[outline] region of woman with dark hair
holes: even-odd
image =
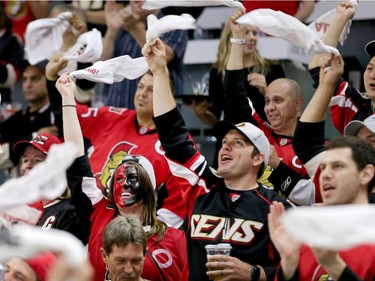
[[[155,195],[156,181],[153,167],[147,158],[139,155],[127,155],[122,159],[113,172],[109,188],[108,200],[96,185],[96,181],[92,174],[88,160],[84,153],[83,139],[76,111],[74,95],[76,88],[75,84],[68,74],[64,74],[56,81],[56,86],[62,97],[63,120],[64,136],[66,142],[74,142],[80,148],[75,165],[71,170],[75,173],[68,175],[69,184],[76,190],[72,194],[85,193],[92,203],[93,209],[91,217],[91,233],[88,245],[90,260],[95,269],[95,281],[110,280],[110,276],[106,275],[106,267],[101,255],[102,238],[105,227],[117,215],[126,216],[130,214],[135,215],[140,219],[147,235],[147,249],[142,278],[150,280],[184,280],[188,277],[182,274],[187,263],[186,240],[184,232],[168,226],[156,217],[156,200]]]

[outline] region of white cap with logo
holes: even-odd
[[[264,162],[266,167],[269,161],[270,153],[270,144],[267,138],[262,130],[250,123],[246,122],[239,123],[235,125],[228,121],[224,120],[218,122],[214,127],[214,133],[217,139],[219,140],[223,139],[225,135],[229,132],[229,130],[235,129],[239,132],[255,146],[264,156]]]
[[[359,129],[365,126],[366,127],[375,134],[375,114],[372,115],[368,117],[363,121],[358,120],[354,120],[348,123],[345,128],[344,131],[344,135],[349,136],[357,136]]]

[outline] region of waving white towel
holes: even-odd
[[[294,17],[286,14],[282,12],[269,9],[257,9],[246,14],[237,19],[236,22],[243,24],[249,24],[257,27],[262,31],[276,37],[284,39],[293,43],[302,48],[305,52],[307,54],[332,53],[337,54],[339,53],[337,49],[326,45],[321,41],[315,33],[304,24]]]
[[[65,171],[71,164],[74,161],[77,149],[73,143],[64,143],[62,144],[56,144],[52,146],[45,161],[37,165],[26,175],[22,177],[8,180],[0,187],[0,210],[3,210],[20,205],[32,203],[42,199],[52,200],[58,197],[65,191],[67,184]]]
[[[243,4],[240,2],[236,0],[211,0],[207,1],[195,0],[173,0],[175,1],[167,0],[146,0],[143,5],[142,8],[148,10],[159,9],[171,6],[182,6],[187,7],[192,6],[190,7],[203,6],[220,6],[222,5],[235,8],[244,8]]]
[[[77,70],[77,62],[86,63],[94,63],[100,59],[103,48],[102,37],[100,31],[94,28],[93,30],[84,33],[80,35],[75,44],[70,49],[65,52],[63,57],[60,58],[60,60],[68,60],[68,64],[65,68],[58,72],[59,77],[66,72],[71,72]]]
[[[102,54],[103,46],[101,32],[94,28],[90,31],[86,32],[79,36],[74,46],[70,48],[69,53],[62,57],[62,59],[72,60],[79,62],[89,62],[93,63],[99,60]]]
[[[181,16],[173,15],[168,15],[158,19],[154,14],[150,14],[147,18],[147,23],[148,29],[146,33],[146,40],[148,43],[163,34],[170,31],[175,30],[182,30],[195,29],[195,19],[191,15],[187,14],[182,14]]]
[[[316,33],[319,38],[321,39],[329,26],[330,26],[334,17],[336,13],[336,12],[335,8],[325,13],[308,25],[309,28]],[[351,25],[353,20],[349,20],[345,25],[339,39],[341,45],[343,46],[344,43],[347,38],[347,37],[350,32]],[[355,0],[351,0],[348,2],[350,2],[357,8],[359,3]]]
[[[301,242],[305,243],[310,246],[334,250],[346,249],[360,244],[375,243],[375,206],[371,205],[343,205],[339,206],[305,207],[289,208],[282,218],[282,223],[288,232]]]
[[[32,21],[27,26],[25,34],[25,49],[26,57],[30,64],[35,64],[41,61],[46,59],[50,59],[61,47],[63,43],[62,35],[66,29],[69,25],[68,21],[72,14],[71,12],[65,12],[54,18],[45,18]]]
[[[86,69],[74,71],[70,73],[70,77],[81,79],[85,79],[96,82],[101,82],[111,84],[115,82],[119,82],[126,78],[131,80],[137,78],[141,76],[148,71],[148,66],[145,58],[141,57],[133,59],[127,55],[122,56],[118,57],[104,61],[99,61],[90,67],[86,68]]]

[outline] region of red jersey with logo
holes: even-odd
[[[350,250],[339,251],[339,254],[351,271],[361,279],[366,281],[375,280],[375,245],[362,245],[349,249]],[[308,246],[302,245],[300,253],[300,257],[297,272],[291,280],[309,280],[314,281],[329,280],[333,280],[323,267],[318,263],[316,262],[314,254]],[[340,280],[354,280],[352,279],[346,279],[345,276],[340,276]],[[278,276],[275,280],[283,280],[279,273]]]
[[[87,138],[91,141],[92,147],[89,152],[89,159],[92,170],[97,182],[98,186],[103,190],[107,188],[112,174],[120,161],[127,154],[143,155],[151,162],[155,171],[156,183],[158,190],[158,217],[165,222],[176,227],[180,227],[185,217],[185,208],[180,191],[176,187],[176,179],[172,175],[168,165],[164,157],[164,152],[161,147],[156,130],[149,130],[148,128],[139,126],[136,117],[136,111],[123,108],[110,107],[92,108],[82,105],[77,104],[77,111],[83,134]]]
[[[206,262],[207,258],[205,246],[209,244],[228,243],[232,246],[230,255],[250,264],[257,264],[270,269],[266,274],[270,281],[275,272],[272,268],[276,268],[279,261],[279,256],[269,237],[267,216],[271,202],[276,201],[282,202],[286,207],[290,207],[287,201],[275,192],[260,185],[256,188],[245,190],[234,190],[226,186],[224,180],[215,173],[209,166],[203,155],[198,152],[192,142],[188,140],[188,133],[184,121],[177,108],[174,109],[154,119],[162,143],[166,150],[166,156],[172,171],[179,179],[181,183],[181,190],[188,209],[189,221],[189,232],[187,233],[189,266],[189,280],[208,281]]]
[[[100,247],[102,247],[102,237],[106,226],[117,214],[115,210],[109,206],[109,202],[98,187],[96,185],[96,180],[87,173],[81,171],[90,171],[87,160],[84,156],[77,159],[74,170],[67,176],[71,179],[69,182],[73,189],[73,196],[83,192],[89,199],[93,207],[93,211],[91,214],[91,233],[88,244],[88,251],[89,259],[95,270],[94,281],[103,281],[106,277],[106,266],[100,254]],[[175,228],[170,227],[161,241],[158,244],[156,234],[147,241],[147,254],[145,260],[142,278],[155,281],[176,280],[184,280],[182,273],[187,262],[186,238],[184,232]]]

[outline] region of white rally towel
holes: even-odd
[[[235,8],[244,8],[243,4],[240,2],[236,0],[210,0],[206,1],[198,0],[173,0],[175,1],[167,0],[146,0],[142,6],[143,9],[150,10],[159,9],[171,6],[195,7],[200,6],[222,6],[222,5]]]
[[[148,65],[145,58],[141,57],[133,59],[127,55],[122,56],[118,57],[104,61],[99,61],[90,67],[84,69],[71,72],[70,75],[73,78],[82,79],[86,79],[90,81],[98,82],[102,82],[108,84],[112,84],[115,82],[119,82],[126,78],[131,80],[140,77],[148,71]]]
[[[25,204],[25,205],[16,206],[16,207],[7,208],[6,210],[0,211],[0,228],[3,227],[8,228],[15,223],[20,224],[36,225],[38,222],[43,213],[43,211],[41,210]]]
[[[195,19],[191,15],[187,14],[183,14],[179,16],[175,15],[168,15],[158,19],[154,14],[150,14],[147,18],[147,23],[146,42],[150,42],[161,35],[165,33],[169,32],[173,30],[182,30],[195,29]]]
[[[315,32],[320,39],[322,38],[327,29],[331,24],[336,12],[335,8],[322,15],[314,21],[308,25],[309,28],[314,32]],[[347,38],[347,37],[350,32],[351,25],[353,20],[349,20],[345,25],[343,30],[341,34],[340,35],[339,41],[342,46]],[[358,2],[355,0],[349,0],[349,2],[353,4],[357,9],[358,7]]]
[[[39,62],[47,59],[49,60],[61,47],[63,43],[62,35],[66,29],[69,25],[68,21],[72,14],[71,12],[64,12],[59,15],[55,18],[45,18],[32,21],[27,26],[25,33],[25,49],[26,57],[30,64],[35,64]]]
[[[67,60],[71,61],[72,60],[78,62],[89,62],[93,63],[99,60],[102,54],[103,46],[101,32],[94,28],[90,31],[86,32],[79,36],[74,46],[72,46],[67,54],[61,58]]]
[[[46,231],[40,227],[33,227],[26,225],[15,224],[17,225],[12,225],[10,229],[0,232],[0,260],[6,260],[13,256],[18,256],[24,258],[30,258],[39,252],[49,251],[62,253],[73,268],[80,266],[87,258],[87,251],[82,243],[79,239],[69,232],[57,229],[50,229]]]
[[[300,207],[288,209],[282,217],[281,222],[289,233],[301,242],[313,247],[336,250],[346,249],[360,244],[375,243],[375,205],[350,205],[332,206],[310,207]]]
[[[237,19],[236,22],[242,24],[249,24],[258,27],[260,30],[273,36],[287,40],[300,47],[304,50],[306,54],[310,54],[312,55],[322,53],[328,53],[339,54],[337,49],[324,44],[313,31],[300,21],[294,17],[286,14],[280,11],[276,11],[269,9],[257,9],[246,14]]]
[[[67,183],[65,171],[71,164],[75,158],[77,150],[75,145],[71,143],[64,143],[52,145],[45,161],[40,163],[33,168],[27,175],[6,181],[0,188],[0,211],[25,204],[33,203],[43,199],[51,200],[56,198],[64,192],[67,186]]]
[[[77,70],[77,62],[86,63],[94,63],[100,59],[102,53],[103,47],[101,32],[94,28],[90,31],[84,33],[79,36],[76,43],[68,50],[64,54],[59,60],[68,60],[68,63],[66,67],[58,72],[59,77],[64,73],[68,72],[69,73],[73,71]]]

